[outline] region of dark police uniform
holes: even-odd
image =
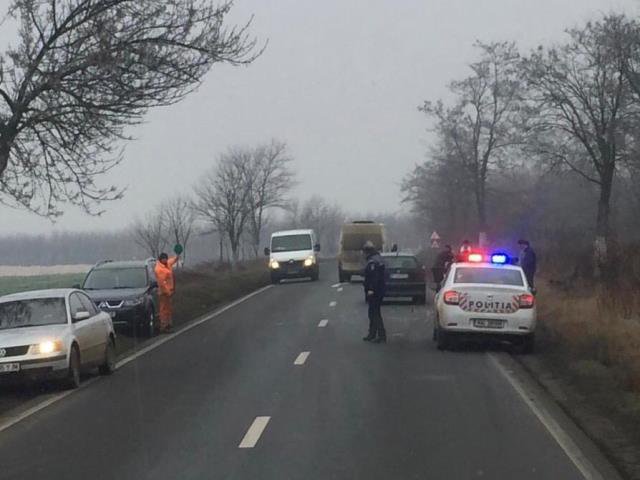
[[[380,341],[386,341],[386,333],[381,313],[381,307],[385,292],[385,266],[381,256],[376,252],[372,252],[367,257],[367,262],[364,273],[364,285],[365,293],[372,291],[373,295],[368,295],[368,303],[369,333],[365,340],[373,340],[377,338]]]
[[[520,264],[525,274],[528,283],[531,288],[534,288],[534,277],[536,272],[537,266],[537,260],[536,255],[533,249],[529,245],[522,251],[522,257],[520,261]]]

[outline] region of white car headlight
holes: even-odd
[[[304,261],[304,266],[307,267],[312,266],[315,262],[315,258],[312,256],[308,256]]]
[[[272,259],[269,263],[270,268],[273,269],[278,269],[280,266],[278,261],[274,259]]]
[[[29,354],[44,354],[44,355],[62,351],[62,341],[58,340],[48,340],[38,343],[40,344],[31,345]]]

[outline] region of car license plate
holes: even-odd
[[[474,319],[473,322],[475,327],[482,328],[493,328],[498,329],[503,328],[505,322],[503,320],[493,319]]]
[[[408,279],[409,275],[407,274],[391,274],[390,277],[392,279]]]
[[[0,364],[0,373],[4,373],[17,372],[20,370],[20,364],[18,363],[8,363],[4,364]]]

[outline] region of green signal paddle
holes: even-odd
[[[176,255],[180,255],[183,253],[184,249],[182,245],[178,243],[178,244],[175,245],[173,250]]]

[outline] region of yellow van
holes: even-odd
[[[365,267],[365,259],[362,252],[362,248],[366,241],[371,241],[379,252],[383,252],[385,247],[385,229],[383,224],[377,223],[370,221],[354,221],[354,222],[343,225],[341,229],[338,257],[338,276],[340,282],[350,282],[352,275],[362,275]]]

